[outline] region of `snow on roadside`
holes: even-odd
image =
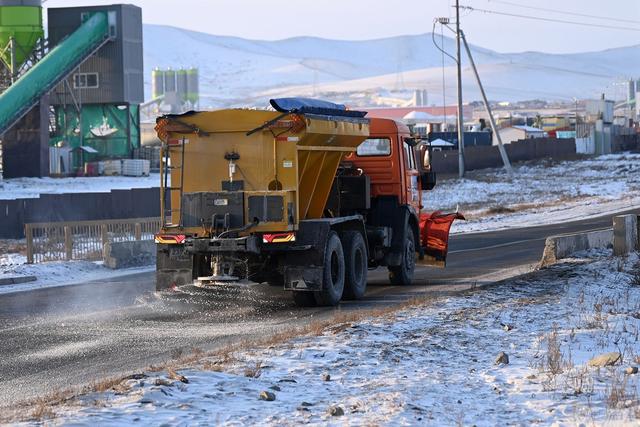
[[[59,261],[34,264],[26,264],[26,256],[18,254],[0,254],[0,278],[32,276],[38,277],[36,281],[12,285],[0,285],[0,294],[4,294],[34,290],[35,289],[64,286],[117,277],[131,274],[154,271],[155,266],[114,270],[105,267],[102,262],[80,261]]]
[[[305,336],[286,343],[207,359],[179,370],[188,384],[165,372],[147,372],[145,378],[129,378],[108,391],[84,395],[53,409],[58,424],[128,424],[135,421],[145,424],[290,425],[307,424],[398,425],[428,424],[437,425],[491,425],[637,423],[640,416],[638,375],[624,375],[625,366],[640,364],[640,280],[637,255],[621,261],[605,254],[593,255],[597,261],[584,265],[578,260],[541,271],[533,275],[458,296],[440,297],[422,306],[405,309],[396,314],[332,327],[318,336]],[[623,364],[603,368],[590,368],[586,362],[598,353],[621,351]],[[508,354],[509,364],[496,364],[496,355],[503,350]],[[273,402],[258,399],[260,392],[273,393]]]
[[[21,178],[5,179],[0,182],[0,199],[7,200],[21,198],[37,198],[41,194],[77,193],[86,192],[108,192],[114,189],[146,188],[159,187],[160,183],[160,175],[155,172],[146,177],[105,176],[95,177],[53,178]]]
[[[545,224],[607,214],[640,206],[640,154],[621,153],[600,156],[590,159],[552,163],[548,161],[528,162],[515,167],[515,174],[509,177],[503,169],[491,169],[469,172],[465,179],[447,179],[440,181],[433,191],[426,194],[425,203],[427,209],[454,210],[458,207],[467,216],[468,221],[455,222],[451,231],[455,233],[492,230]]]

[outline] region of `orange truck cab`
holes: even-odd
[[[433,189],[436,183],[435,173],[431,170],[430,157],[430,149],[428,143],[412,137],[409,128],[401,122],[392,119],[372,118],[370,122],[370,137],[359,146],[356,151],[345,158],[344,167],[353,168],[363,175],[369,177],[371,206],[366,216],[369,242],[381,241],[377,257],[376,250],[371,251],[374,256],[370,258],[370,267],[385,265],[389,268],[391,282],[396,284],[411,283],[413,275],[415,258],[414,251],[419,254],[417,263],[443,267],[447,257],[449,231],[454,219],[464,219],[459,213],[443,214],[437,211],[429,212],[424,210],[424,192]],[[390,243],[390,250],[383,250],[384,255],[380,257],[380,251]]]

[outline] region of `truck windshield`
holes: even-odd
[[[357,156],[385,156],[391,154],[391,143],[389,138],[370,138],[361,143],[357,148]]]

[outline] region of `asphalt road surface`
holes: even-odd
[[[278,288],[260,285],[239,289],[202,290],[190,287],[169,295],[154,294],[154,274],[148,273],[63,287],[0,295],[0,408],[74,386],[86,384],[100,378],[128,374],[195,349],[210,350],[230,343],[263,336],[334,315],[337,310],[357,310],[400,302],[417,295],[461,290],[498,280],[503,271],[520,267],[523,271],[540,260],[546,236],[611,227],[611,216],[559,224],[484,233],[456,235],[452,237],[447,268],[443,270],[421,267],[416,272],[416,285],[408,287],[393,287],[388,285],[385,269],[370,272],[369,289],[365,300],[341,304],[338,309],[328,308],[300,309],[294,306],[289,295]]]

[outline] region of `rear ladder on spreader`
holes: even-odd
[[[186,139],[182,137],[182,140],[170,140],[165,144],[163,144],[164,158],[162,163],[161,204],[162,225],[164,229],[172,228],[182,228],[183,224],[182,209],[181,209],[184,186],[184,169],[185,149]],[[174,165],[171,162],[171,151],[176,152],[180,149],[180,165]],[[180,182],[178,186],[173,181],[174,176],[170,172],[174,170],[180,170]],[[171,195],[178,191],[179,197],[178,207],[173,206]],[[173,223],[173,214],[178,212],[178,223]],[[168,194],[170,206],[167,209],[167,196]],[[170,174],[172,179],[171,184],[169,184],[169,178]]]

